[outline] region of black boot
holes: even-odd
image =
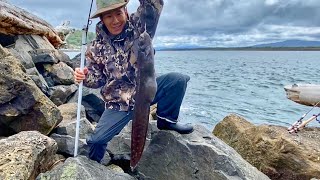
[[[188,134],[190,133],[194,131],[192,130],[194,130],[192,125],[186,124],[182,124],[178,122],[175,123],[169,122],[160,118],[158,118],[157,123],[157,125],[158,129],[163,130],[173,130],[181,134]]]

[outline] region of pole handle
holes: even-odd
[[[78,96],[77,113],[76,130],[75,140],[74,151],[74,156],[75,158],[78,154],[78,151],[79,135],[80,122],[81,110],[82,94],[83,84],[83,80],[79,85]],[[81,55],[80,70],[83,71],[84,67],[86,46],[86,42],[87,26],[85,26],[82,30],[82,38]]]

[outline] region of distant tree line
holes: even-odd
[[[67,41],[67,48],[72,49],[80,49],[82,40],[82,30],[77,30],[69,36],[66,41]],[[92,41],[95,37],[96,36],[95,33],[91,32],[88,32],[87,41],[88,42]]]

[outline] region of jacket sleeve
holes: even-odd
[[[149,34],[151,38],[153,38],[155,34],[158,23],[163,6],[164,3],[163,0],[138,0],[140,1],[140,5],[135,13],[131,15],[131,19],[134,25],[139,31],[139,33],[142,33],[145,29],[145,27],[148,34]]]
[[[104,56],[101,55],[101,49],[99,48],[101,45],[99,42],[99,40],[94,40],[90,46],[89,47],[86,54],[91,53],[91,58],[87,56],[86,58],[87,64],[88,72],[86,75],[86,79],[83,81],[84,85],[85,86],[91,88],[98,88],[104,86],[106,82],[106,77],[104,73],[103,74],[104,68],[105,67],[102,63]]]

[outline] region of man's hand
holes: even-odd
[[[79,83],[85,79],[86,77],[86,73],[87,75],[88,71],[87,67],[84,67],[83,71],[80,70],[80,68],[75,68],[74,75],[74,82],[78,84]]]

